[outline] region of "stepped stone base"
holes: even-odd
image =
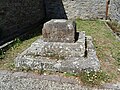
[[[45,70],[56,71],[63,72],[74,73],[78,73],[82,71],[80,70],[91,69],[97,71],[100,67],[100,63],[96,55],[96,53],[94,49],[94,47],[92,43],[92,38],[90,37],[86,37],[84,32],[79,32],[79,36],[77,41],[75,43],[71,43],[51,42],[46,42],[41,38],[34,42],[29,48],[19,55],[18,56],[15,60],[15,66],[19,68],[31,68],[32,70],[36,69],[41,70]]]

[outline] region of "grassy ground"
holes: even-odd
[[[37,29],[36,27],[34,31],[36,32],[31,32],[24,36],[25,37],[17,38],[14,42],[14,43],[10,45],[6,48],[4,48],[8,50],[5,50],[5,53],[3,49],[2,52],[0,49],[0,70],[9,70],[14,69],[15,65],[14,67],[14,60],[18,54],[19,54],[25,50],[27,48],[35,41],[39,38],[40,38],[41,34],[41,27],[37,27]]]
[[[120,24],[117,23],[119,22],[114,21],[110,21],[112,22],[108,21],[107,24],[112,28],[113,32],[120,32]]]
[[[97,55],[101,63],[101,69],[108,73],[111,77],[113,79],[113,83],[115,81],[119,81],[120,83],[120,70],[119,72],[120,66],[120,42],[116,40],[116,38],[115,37],[107,27],[103,21],[85,21],[77,20],[77,29],[80,31],[85,31],[87,35],[89,35],[93,37],[93,42],[97,51]]]
[[[120,82],[120,70],[119,72],[120,66],[120,42],[116,40],[115,36],[114,36],[108,28],[103,21],[98,21],[100,20],[94,21],[88,21],[76,20],[77,24],[77,29],[80,31],[85,31],[87,35],[92,36],[93,38],[93,42],[97,51],[97,55],[101,63],[101,68],[104,72],[108,73],[113,80],[112,81],[112,82],[116,82],[116,81]],[[30,39],[26,40],[23,40],[25,41],[15,43],[15,45],[14,45],[6,51],[5,55],[3,59],[0,59],[0,69],[4,69],[11,70],[9,69],[14,68],[14,60],[17,55],[23,51],[28,47],[30,46],[32,42],[33,42],[39,38],[40,38],[40,36],[34,35],[35,36]]]
[[[120,36],[120,24],[118,22],[114,21],[108,21],[107,23],[108,25],[113,31],[116,35],[118,35],[119,38]]]

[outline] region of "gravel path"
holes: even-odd
[[[8,71],[0,71],[0,90],[103,90],[103,89],[90,88],[83,86],[81,86],[77,80],[73,79],[65,78],[55,75],[38,75],[30,73],[16,72],[13,73]],[[112,87],[116,90],[119,90],[120,88],[120,87],[116,86]],[[107,83],[107,88],[110,88],[108,84]],[[104,90],[108,90],[108,89],[104,89]],[[112,89],[110,89],[110,90],[114,90]],[[104,87],[106,87],[105,85]]]

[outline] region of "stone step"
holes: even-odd
[[[35,56],[39,56],[43,57],[53,55],[58,55],[59,53],[59,56],[70,57],[80,57],[84,56],[85,50],[85,34],[84,32],[80,32],[79,35],[79,37],[77,41],[75,42],[77,43],[68,43],[52,42],[45,42],[41,39],[40,39],[33,43],[29,49],[30,50],[27,50],[26,56],[30,56],[28,55]]]
[[[62,47],[67,47],[63,45],[66,45],[69,46],[69,44],[72,48],[71,49],[77,48],[76,49],[80,47],[74,47],[75,44],[77,43],[77,44],[81,45],[81,43],[84,43],[84,50],[83,49],[82,53],[78,51],[78,52],[76,50],[76,53],[79,53],[80,55],[76,55],[72,54],[75,53],[73,52],[75,50],[70,50],[72,51],[71,54],[70,52],[71,56],[67,56],[66,52],[62,57],[61,53],[55,54],[52,56],[46,56],[42,55],[42,47],[43,49],[45,45],[49,43],[50,44],[52,43],[48,42],[44,42],[44,41],[40,39],[35,42],[26,50],[15,59],[15,66],[19,68],[30,68],[34,70],[34,69],[43,70],[57,71],[62,72],[76,73],[80,73],[82,71],[80,70],[86,69],[99,70],[100,66],[100,63],[96,55],[96,53],[94,49],[94,45],[92,43],[92,39],[89,37],[88,36],[86,40],[84,35],[80,35],[79,38],[76,43],[72,43],[67,44],[69,43],[64,44],[66,43],[59,43],[55,44],[56,46],[57,44],[59,45],[57,46],[62,45],[64,46]],[[82,56],[81,55],[84,52],[84,54],[87,49],[87,55],[86,57]],[[85,41],[87,43],[86,50],[85,47]],[[55,51],[56,53],[57,51],[54,50],[57,50],[58,49],[53,50]],[[84,40],[82,37],[84,36]],[[34,54],[37,53],[36,55]],[[49,52],[48,54],[50,54]],[[48,46],[49,48],[49,45]]]

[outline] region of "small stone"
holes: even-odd
[[[120,69],[118,68],[119,73],[120,71]]]
[[[73,62],[74,66],[75,65],[79,62],[75,61],[77,62]]]
[[[43,73],[43,75],[48,75],[45,73]]]
[[[61,63],[58,63],[53,66],[58,69],[61,67]]]
[[[59,48],[62,49],[64,47],[60,46]]]

